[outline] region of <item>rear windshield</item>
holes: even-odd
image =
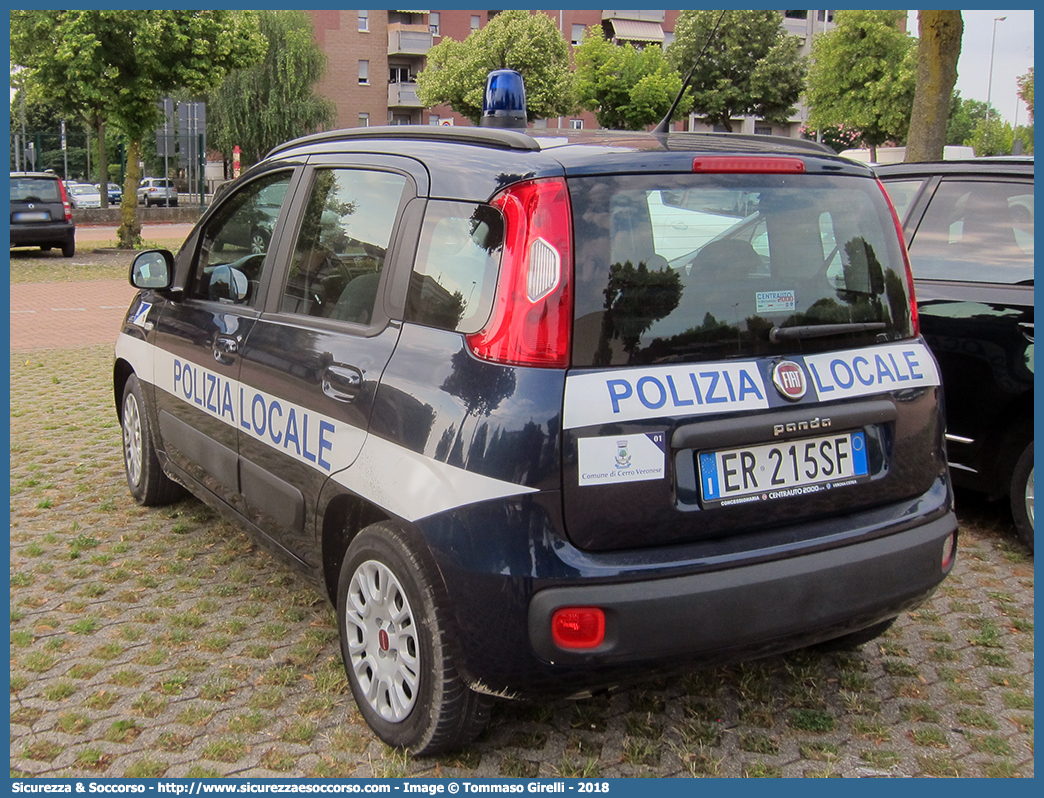
[[[893,220],[879,185],[871,179],[820,175],[645,175],[579,178],[570,181],[575,237],[575,315],[573,365],[605,366],[810,352],[849,345],[860,346],[912,336],[906,269]]]
[[[25,177],[11,177],[11,200],[26,202],[60,202],[61,198],[57,179]]]

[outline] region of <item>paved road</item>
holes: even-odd
[[[159,225],[143,225],[141,236],[145,241],[161,239],[186,238],[194,225],[188,224],[161,224]],[[78,245],[88,242],[110,242],[116,239],[116,227],[108,226],[87,226],[79,225],[76,229],[76,237]]]
[[[115,342],[122,320],[135,291],[126,280],[98,281],[11,284],[10,289],[10,351],[57,348]],[[77,243],[82,251],[91,249],[91,245],[115,241],[116,227],[79,227],[76,231]],[[188,224],[144,225],[142,235],[146,241],[185,238],[193,227]]]
[[[84,281],[63,283],[32,283],[14,284],[10,286],[10,351],[60,348],[115,342],[125,313],[136,291],[127,281]]]

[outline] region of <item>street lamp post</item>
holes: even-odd
[[[994,18],[993,23],[993,32],[991,44],[991,52],[988,79],[987,107],[986,110],[986,121],[989,122],[990,106],[992,91],[992,78],[994,59],[995,45],[997,22],[1006,20],[1006,16]]]

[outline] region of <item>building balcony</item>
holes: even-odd
[[[393,23],[388,25],[388,35],[389,39],[388,56],[424,56],[431,49],[433,42],[433,35],[427,25],[412,25],[400,23]]]
[[[416,88],[416,83],[412,82],[394,82],[388,84],[388,104],[389,108],[422,108],[424,107],[417,97]]]

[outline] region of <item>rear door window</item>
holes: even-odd
[[[844,324],[853,325],[840,339],[840,345],[862,346],[912,335],[905,265],[892,217],[883,193],[874,180],[839,176],[713,175],[661,175],[578,178],[570,180],[576,240],[574,366],[604,366],[816,351],[839,346],[838,336],[776,337],[774,329]]]
[[[938,186],[910,244],[911,261],[915,278],[923,279],[1018,284],[1033,281],[1034,249],[1033,183],[1022,181],[943,180]]]
[[[401,174],[361,169],[317,169],[310,191],[280,303],[280,311],[367,325],[373,321],[387,252],[407,181]]]

